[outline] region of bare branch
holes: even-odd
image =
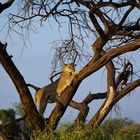
[[[134,8],[134,6],[131,6],[126,12],[123,17],[119,24],[117,25],[120,27],[121,27],[130,13],[130,11],[131,13]]]
[[[138,80],[137,80],[132,83],[125,88],[118,92],[117,93],[114,97],[113,95],[113,98],[108,97],[98,111],[93,118],[89,121],[87,125],[88,127],[92,127],[92,128],[97,126],[101,123],[112,108],[116,103],[118,101],[127,94],[129,93],[137,87],[140,86],[140,79]]]
[[[125,87],[127,83],[129,77],[132,76],[133,72],[133,65],[129,62],[125,64],[123,70],[122,71],[118,76],[116,80],[116,85],[118,88],[119,84],[121,84],[121,89],[124,85]]]
[[[118,100],[119,100],[132,91],[136,88],[140,86],[140,79],[136,80],[133,82],[129,84],[121,90],[117,92],[119,92],[119,93],[115,100],[116,103]]]
[[[115,9],[122,8],[122,7],[131,6],[131,5],[136,7],[139,8],[140,8],[139,4],[138,3],[134,1],[121,2],[119,3],[110,1],[108,2],[99,2],[97,5],[98,8],[103,7],[109,6]]]
[[[27,116],[28,115],[24,115],[23,117],[10,121],[7,122],[2,124],[2,125],[6,131],[6,127],[13,124],[14,123],[20,122],[20,121],[24,120]]]
[[[53,84],[53,81],[54,83],[53,78],[60,74],[62,73],[60,72],[56,73],[54,74],[53,72],[51,75],[50,80]]]
[[[83,101],[86,105],[87,105],[94,100],[101,99],[102,99],[106,98],[107,92],[101,93],[93,94],[90,92]]]
[[[127,44],[124,45],[118,48],[113,49],[107,52],[98,59],[94,59],[94,58],[85,66],[83,70],[82,69],[78,75],[78,79],[81,80],[82,80],[91,74],[99,69],[103,66],[110,60],[122,54],[132,51],[134,51],[140,48],[140,38],[137,39],[131,43]]]
[[[8,0],[8,1],[2,4],[0,2],[0,13],[4,11],[6,9],[10,7],[14,1],[15,0]]]
[[[57,10],[57,8],[63,1],[64,0],[59,0],[51,10],[46,16],[45,18],[47,19],[52,13],[53,16],[53,11]]]
[[[89,14],[89,16],[94,26],[99,34],[102,38],[105,38],[105,34],[103,30],[99,24],[94,14],[95,14],[96,9],[94,8],[96,7],[92,7],[92,9],[90,9]]]

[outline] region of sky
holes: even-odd
[[[51,72],[52,65],[53,51],[51,48],[54,46],[52,42],[59,38],[59,31],[55,23],[51,23],[51,27],[47,22],[42,28],[36,28],[35,32],[30,34],[30,38],[25,46],[23,40],[16,34],[12,33],[11,38],[7,36],[6,30],[2,30],[4,23],[0,22],[0,41],[8,43],[7,50],[10,55],[11,53],[13,57],[12,59],[15,64],[27,83],[31,83],[37,86],[41,87],[50,83],[49,77]],[[140,102],[140,86],[130,95],[128,95],[119,101],[118,106],[119,104],[119,109],[116,114],[113,109],[109,114],[108,117],[128,117],[137,122],[140,123],[140,108],[138,107]],[[79,102],[83,100],[91,90],[92,93],[103,92],[106,90],[106,84],[105,80],[106,78],[103,67],[101,70],[95,73],[83,81],[78,89],[77,93],[74,97],[74,100]],[[14,107],[14,103],[20,102],[19,96],[11,80],[1,65],[0,66],[0,109],[5,109]],[[78,111],[68,107],[66,112],[61,121],[62,123],[65,122],[73,121],[78,113]],[[87,120],[89,120],[96,112],[104,100],[99,100],[93,102],[89,104],[90,110]],[[48,109],[44,116],[48,117],[55,104],[50,104],[52,105],[48,105]],[[0,15],[0,21],[4,21],[7,14],[7,12]],[[140,60],[134,63],[136,66],[140,66]],[[140,57],[137,53],[136,59],[140,59]],[[33,98],[34,96],[34,90],[31,90]]]

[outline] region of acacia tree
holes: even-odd
[[[58,65],[66,63],[69,59],[76,64],[80,64],[85,57],[86,63],[81,70],[75,77],[70,85],[64,90],[63,95],[59,97],[57,102],[46,123],[54,129],[56,128],[58,123],[64,114],[68,106],[69,105],[79,110],[79,113],[76,119],[76,124],[79,125],[84,122],[89,111],[89,103],[96,99],[105,99],[103,103],[97,112],[86,125],[87,126],[92,128],[99,125],[118,101],[126,95],[135,89],[140,85],[139,73],[135,71],[134,66],[128,57],[126,58],[124,54],[132,55],[128,52],[139,52],[140,44],[140,13],[139,15],[140,3],[136,0],[98,0],[59,0],[55,1],[51,0],[50,1],[44,0],[40,1],[34,0],[26,0],[21,3],[20,12],[17,14],[10,14],[10,18],[9,22],[20,27],[23,30],[29,29],[34,19],[39,20],[42,24],[52,17],[61,27],[61,19],[67,21],[69,26],[69,38],[61,41],[61,46],[59,43],[55,46],[56,50],[52,77],[56,76],[55,70]],[[41,129],[45,129],[45,121],[38,112],[34,104],[29,90],[24,79],[12,61],[6,50],[7,44],[0,43],[0,61],[2,65],[11,78],[19,94],[26,114],[34,128]],[[72,99],[82,81],[103,67],[105,66],[107,73],[107,91],[95,94],[93,93],[88,94],[86,98],[80,103],[75,102]],[[93,52],[90,58],[87,53],[89,51],[85,49],[85,45],[89,38],[92,38],[92,43],[91,47]],[[2,8],[5,4],[0,4],[0,10],[1,12],[8,7]],[[117,69],[120,65],[124,69]],[[134,17],[131,17],[135,14],[138,14]]]

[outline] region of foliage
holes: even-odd
[[[14,109],[17,115],[19,115],[24,116],[25,114],[25,110],[24,112],[23,106],[21,102],[17,102],[19,103],[14,103]]]
[[[140,133],[138,133],[134,130],[132,131],[126,131],[125,133],[123,132],[119,132],[119,131],[115,133],[113,133],[115,134],[111,136],[111,140],[140,140]]]
[[[10,121],[15,119],[15,113],[13,109],[6,109],[8,110],[1,109],[0,112],[0,119],[3,123],[4,122]]]
[[[132,124],[133,122],[133,121],[126,117],[127,118],[121,118],[109,119],[105,121],[102,125],[102,127],[106,132],[107,130],[107,133],[111,134],[115,132],[117,130],[118,130],[124,126],[128,124]]]
[[[32,132],[32,128],[30,123],[28,119],[26,117],[25,119],[19,122],[20,127],[24,133],[25,138],[26,137]],[[17,103],[14,104],[14,109],[17,115],[20,116],[24,116],[25,114],[25,110],[24,112],[23,106],[21,102]]]
[[[62,126],[55,131],[53,133],[52,131],[48,134],[45,130],[42,132],[38,131],[34,131],[31,136],[31,140],[140,140],[140,124],[139,127],[139,132],[137,128],[133,127],[133,129],[130,129],[128,126],[132,125],[132,121],[127,118],[116,118],[114,119],[110,119],[105,121],[100,127],[92,129],[86,127],[84,128],[78,129],[74,127],[74,125],[69,124]],[[125,126],[127,126],[128,128],[125,132],[123,128]]]
[[[14,110],[12,109],[6,109],[8,110],[1,109],[0,112],[0,119],[2,122],[2,124],[0,126],[0,131],[6,134],[6,136],[7,134],[9,138],[16,138],[19,134],[21,132],[20,128],[18,124],[13,123],[9,125],[8,124],[8,123],[13,121],[14,119],[15,121],[15,114],[16,114]]]
[[[12,121],[16,120],[16,116],[17,114],[19,119],[19,116],[24,116],[25,113],[24,112],[23,107],[21,103],[15,103],[14,105],[14,109],[10,109],[4,110],[5,109],[0,110],[0,120],[2,121],[2,125],[0,127],[0,131],[7,135],[7,137],[11,139],[11,138],[14,139],[20,139],[18,138],[22,136],[21,135],[25,138],[27,138],[31,132],[32,131],[31,126],[28,119],[25,119],[19,122],[14,122]]]

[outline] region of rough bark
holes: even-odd
[[[58,100],[57,104],[53,110],[49,118],[48,122],[48,126],[49,126],[53,129],[55,129],[56,128],[58,123],[62,117],[65,112],[67,108],[67,107],[72,99],[72,98],[76,91],[80,83],[77,82],[75,77],[75,82],[77,83],[72,82],[71,85],[66,88],[63,93],[63,96],[59,96],[61,97],[57,98]],[[73,86],[74,85],[76,86]]]
[[[110,92],[109,94],[108,92],[108,95],[105,101],[104,102],[104,103],[99,110],[94,116],[88,123],[87,126],[94,127],[100,125],[100,124],[104,119],[112,108],[114,104],[114,102],[113,102],[115,97],[115,93],[114,92]]]
[[[52,112],[49,118],[49,125],[52,125],[54,129],[55,129],[59,121],[63,115],[68,105],[75,93],[79,85],[84,78],[86,78],[93,73],[102,67],[106,64],[112,59],[119,55],[123,54],[127,52],[134,51],[140,48],[140,38],[131,43],[126,45],[124,45],[118,48],[110,50],[110,51],[104,54],[98,59],[94,59],[94,58],[87,64],[84,69],[80,71],[74,79],[71,85],[65,89],[65,90],[63,94],[65,95],[59,97],[61,98],[59,99],[60,103],[58,103]],[[110,107],[110,109],[108,111],[112,108],[112,103],[110,101],[110,96],[109,98],[109,104],[106,99],[106,103],[107,101],[106,105],[104,104],[103,106],[109,105]],[[105,107],[104,110],[105,113],[107,111]],[[111,95],[111,98],[114,98],[114,96],[112,97]]]
[[[121,89],[117,89],[119,84],[120,83],[124,80],[126,80],[128,79],[130,75],[128,75],[128,67],[131,66],[132,66],[131,63],[128,62],[124,67],[122,72],[120,73],[116,79],[116,81],[114,81],[115,77],[115,72],[114,74],[115,67],[114,69],[113,63],[108,63],[106,67],[107,69],[107,74],[108,88],[107,97],[103,104],[100,108],[99,110],[88,123],[87,126],[90,127],[95,127],[99,125],[100,125],[100,124],[108,114],[114,105],[123,97],[129,93],[134,89],[139,86],[140,86],[140,80],[137,80],[132,83],[129,84],[125,87]]]
[[[135,51],[139,49],[140,47],[140,38],[137,39],[133,42],[129,44],[124,45],[118,48],[112,49],[108,52],[104,54],[98,59],[95,60],[93,56],[93,58],[80,72],[78,75],[78,80],[82,80],[98,70],[102,67],[112,59],[116,57],[117,56],[124,54],[128,52]]]
[[[99,110],[92,119],[88,122],[87,126],[92,128],[98,126],[104,119],[110,111],[115,104],[122,98],[136,88],[140,86],[140,80],[136,80],[136,81],[130,84],[125,88],[118,92],[116,96],[112,96],[114,97],[105,100],[104,104],[103,104]],[[110,99],[110,103],[109,100],[109,99]]]
[[[0,61],[3,67],[7,73],[10,77],[14,84],[18,92],[22,103],[26,114],[31,123],[34,128],[42,130],[44,127],[44,121],[43,119],[38,112],[36,108],[32,99],[31,93],[30,92],[23,77],[18,70],[11,59],[12,56],[9,56],[6,50],[6,44],[2,44],[0,41]]]
[[[6,134],[5,134],[1,132],[0,133],[0,140],[7,140]]]
[[[111,61],[106,64],[107,73],[107,77],[108,85],[107,83],[108,87],[108,91],[112,93],[108,94],[106,93],[108,92],[103,93],[93,94],[89,94],[83,101],[83,102],[85,106],[85,108],[87,107],[86,113],[84,113],[80,112],[76,120],[76,121],[78,125],[79,126],[82,122],[83,124],[89,111],[88,104],[89,103],[95,99],[95,97],[98,99],[106,98],[106,104],[103,105],[105,109],[107,107],[109,103],[112,98],[112,96],[114,96],[115,95],[112,90],[115,89],[115,70],[114,65],[112,61]],[[101,114],[99,114],[102,116],[105,116]],[[103,54],[104,54],[103,50],[102,53]],[[102,120],[100,122],[104,119],[102,117]],[[111,90],[110,88],[111,86]]]

